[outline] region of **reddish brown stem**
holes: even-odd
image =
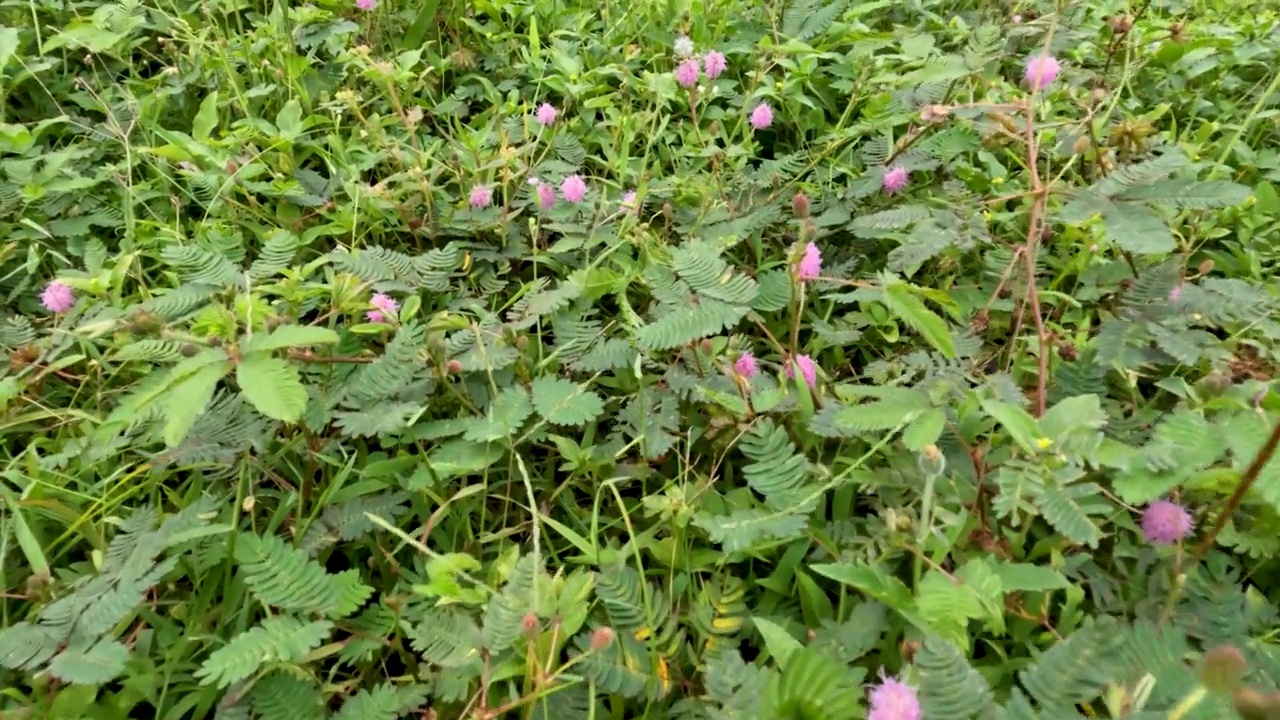
[[[1239,484],[1231,496],[1227,499],[1212,528],[1204,537],[1191,556],[1191,566],[1198,564],[1208,552],[1219,534],[1242,501],[1244,496],[1268,463],[1280,443],[1280,422],[1277,422],[1270,435],[1241,477]]]

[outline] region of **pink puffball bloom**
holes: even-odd
[[[546,183],[538,183],[536,190],[540,206],[544,210],[549,210],[554,205],[556,200],[554,188]]]
[[[882,181],[882,189],[887,193],[892,194],[897,192],[907,185],[908,177],[908,172],[903,166],[894,166],[885,172]]]
[[[365,11],[371,11],[377,8],[378,0],[355,0],[355,4],[358,9]]]
[[[1061,69],[1060,63],[1053,56],[1043,55],[1030,58],[1027,63],[1025,78],[1027,83],[1035,89],[1045,89],[1055,80]]]
[[[386,322],[386,319],[382,312],[375,310],[366,311],[366,319],[371,322],[376,323],[381,323]]]
[[[754,129],[759,130],[769,127],[772,123],[773,117],[772,109],[767,102],[762,102],[754,108],[750,116],[750,123]]]
[[[733,369],[736,374],[744,379],[749,379],[756,375],[758,371],[758,365],[756,360],[750,352],[743,352],[738,358],[734,364]]]
[[[637,194],[635,190],[629,190],[624,193],[621,201],[622,207],[630,212],[634,212],[638,211],[639,207],[637,200]]]
[[[65,313],[73,307],[75,301],[73,289],[64,283],[55,280],[49,283],[40,295],[41,302],[46,309],[54,313]]]
[[[922,720],[922,711],[916,690],[909,685],[895,678],[884,677],[882,668],[881,673],[882,682],[871,690],[868,697],[868,705],[867,720]]]
[[[377,310],[386,315],[394,315],[397,311],[399,307],[398,302],[384,293],[375,293],[370,300],[370,304]]]
[[[545,127],[551,125],[556,119],[558,115],[557,109],[552,105],[548,103],[543,103],[536,109],[535,118],[538,123]]]
[[[694,58],[689,58],[676,66],[676,82],[680,83],[680,87],[686,88],[690,88],[698,84],[698,61]]]
[[[473,208],[480,209],[486,208],[491,204],[493,196],[493,190],[487,186],[481,185],[477,185],[471,189],[469,200],[470,204]]]
[[[1180,298],[1183,287],[1181,283],[1172,288],[1169,293],[1168,296],[1169,301],[1176,303]]]
[[[796,366],[798,368],[807,385],[812,389],[816,384],[816,365],[809,355],[798,355],[785,365],[784,371],[788,379],[794,379]]]
[[[563,181],[561,187],[561,192],[565,200],[571,203],[579,203],[584,199],[587,191],[587,187],[585,182],[581,176],[575,174],[567,177]]]
[[[1012,22],[1015,24],[1020,24],[1023,22],[1023,18],[1021,14],[1016,14],[1012,16]]]
[[[709,51],[704,58],[704,67],[706,74],[709,78],[714,79],[724,72],[727,67],[727,62],[725,56],[721,53],[717,51]]]
[[[809,242],[806,246],[800,261],[793,266],[793,270],[797,279],[802,282],[810,281],[819,278],[821,270],[821,252],[815,243]]]
[[[1147,542],[1155,544],[1170,544],[1183,540],[1192,532],[1194,522],[1189,512],[1179,504],[1166,500],[1158,500],[1149,504],[1144,511],[1141,522],[1143,533]]]

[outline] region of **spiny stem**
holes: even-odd
[[[1204,537],[1191,556],[1191,566],[1197,565],[1207,553],[1221,531],[1241,502],[1245,494],[1254,483],[1273,455],[1280,444],[1280,422],[1277,422],[1268,438],[1245,471],[1234,493],[1228,498],[1217,518],[1214,526]]]

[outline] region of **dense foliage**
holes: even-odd
[[[1266,463],[1275,446],[1280,214],[1280,24],[1265,3],[992,2],[988,0],[596,3],[574,1],[36,2],[0,9],[0,291],[2,469],[0,473],[0,717],[45,719],[860,718],[899,720],[1276,717],[1279,712],[1280,462]]]

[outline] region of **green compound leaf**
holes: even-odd
[[[584,425],[602,414],[604,410],[603,400],[594,392],[584,389],[570,380],[552,376],[542,376],[532,382],[532,403],[538,414],[550,423],[557,425],[574,426]]]
[[[940,353],[949,358],[954,358],[956,354],[954,343],[945,320],[931,310],[918,298],[914,296],[906,284],[899,283],[886,286],[881,299],[889,311],[917,332]]]
[[[246,355],[237,367],[236,378],[244,396],[254,408],[267,417],[285,422],[297,422],[302,416],[306,408],[308,396],[297,370],[283,359],[274,357],[264,352]]]

